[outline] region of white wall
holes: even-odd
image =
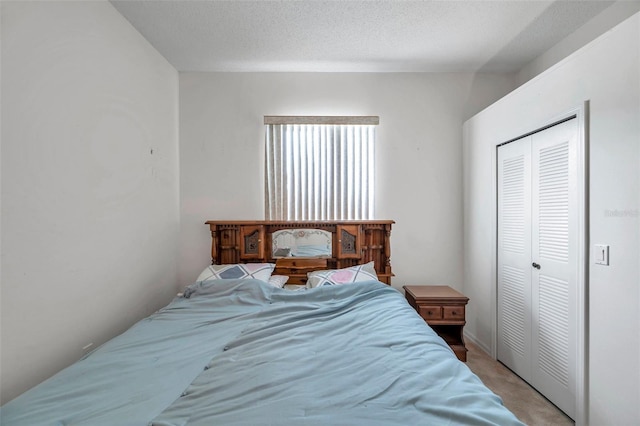
[[[2,101],[2,159],[1,356],[2,403],[11,399],[79,358],[88,343],[100,344],[168,302],[176,290],[179,219],[178,198],[178,74],[108,2],[2,2]]]
[[[462,284],[462,177],[461,153],[463,121],[513,88],[513,78],[507,75],[429,74],[251,73],[180,73],[181,246],[180,265],[180,284],[190,284],[210,261],[210,234],[204,222],[209,219],[264,219],[264,115],[380,115],[377,137],[376,162],[377,183],[376,218],[396,220],[392,233],[392,263],[395,274],[393,285],[445,283],[460,288]]]
[[[636,13],[640,10],[640,1],[618,0],[595,17],[523,67],[516,74],[516,83],[520,85],[538,75],[609,30]]]
[[[589,258],[589,351],[588,356],[589,420],[592,425],[614,424],[625,425],[637,424],[640,414],[640,213],[640,35],[640,14],[636,14],[613,29],[480,113],[465,123],[464,162],[464,291],[471,299],[465,331],[485,347],[492,348],[495,329],[495,239],[496,232],[494,184],[495,145],[540,127],[556,116],[577,107],[584,101],[590,100],[590,187],[589,236],[591,243],[610,244],[610,266],[595,265]]]

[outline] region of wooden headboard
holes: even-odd
[[[224,264],[258,262],[263,263],[276,263],[274,274],[286,275],[290,277],[288,284],[306,283],[307,272],[320,269],[339,269],[373,261],[379,281],[390,284],[393,276],[390,259],[390,238],[393,220],[345,221],[226,221],[211,220],[206,222],[210,229],[212,238],[211,251],[212,264]],[[319,229],[332,233],[332,251],[330,255],[320,258],[289,257],[276,259],[272,252],[272,232],[287,229]]]

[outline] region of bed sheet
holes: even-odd
[[[0,412],[2,424],[173,425],[336,425],[483,424],[512,425],[521,424],[493,393],[462,363],[406,302],[402,294],[393,288],[375,281],[339,286],[327,286],[295,292],[277,288],[257,280],[218,280],[198,283],[191,287],[190,298],[177,298],[166,307],[99,348],[74,365],[4,406]]]

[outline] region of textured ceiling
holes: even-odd
[[[407,71],[451,72],[514,72],[553,46],[613,3],[609,1],[401,1],[397,0],[361,1],[276,1],[110,0],[116,8],[144,37],[180,71],[330,71],[400,72]]]

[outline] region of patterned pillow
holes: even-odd
[[[374,268],[374,263],[373,261],[366,264],[341,269],[331,270],[323,270],[311,272],[307,274],[308,278],[307,287],[312,288],[327,285],[335,285],[346,284],[363,281],[378,280],[376,272]]]
[[[281,275],[271,275],[268,281],[268,283],[278,288],[283,288],[289,278],[289,276]]]
[[[200,281],[220,279],[241,279],[245,278],[250,279],[257,279],[268,282],[275,267],[275,264],[271,263],[249,263],[245,264],[209,265],[198,277],[196,281]]]

